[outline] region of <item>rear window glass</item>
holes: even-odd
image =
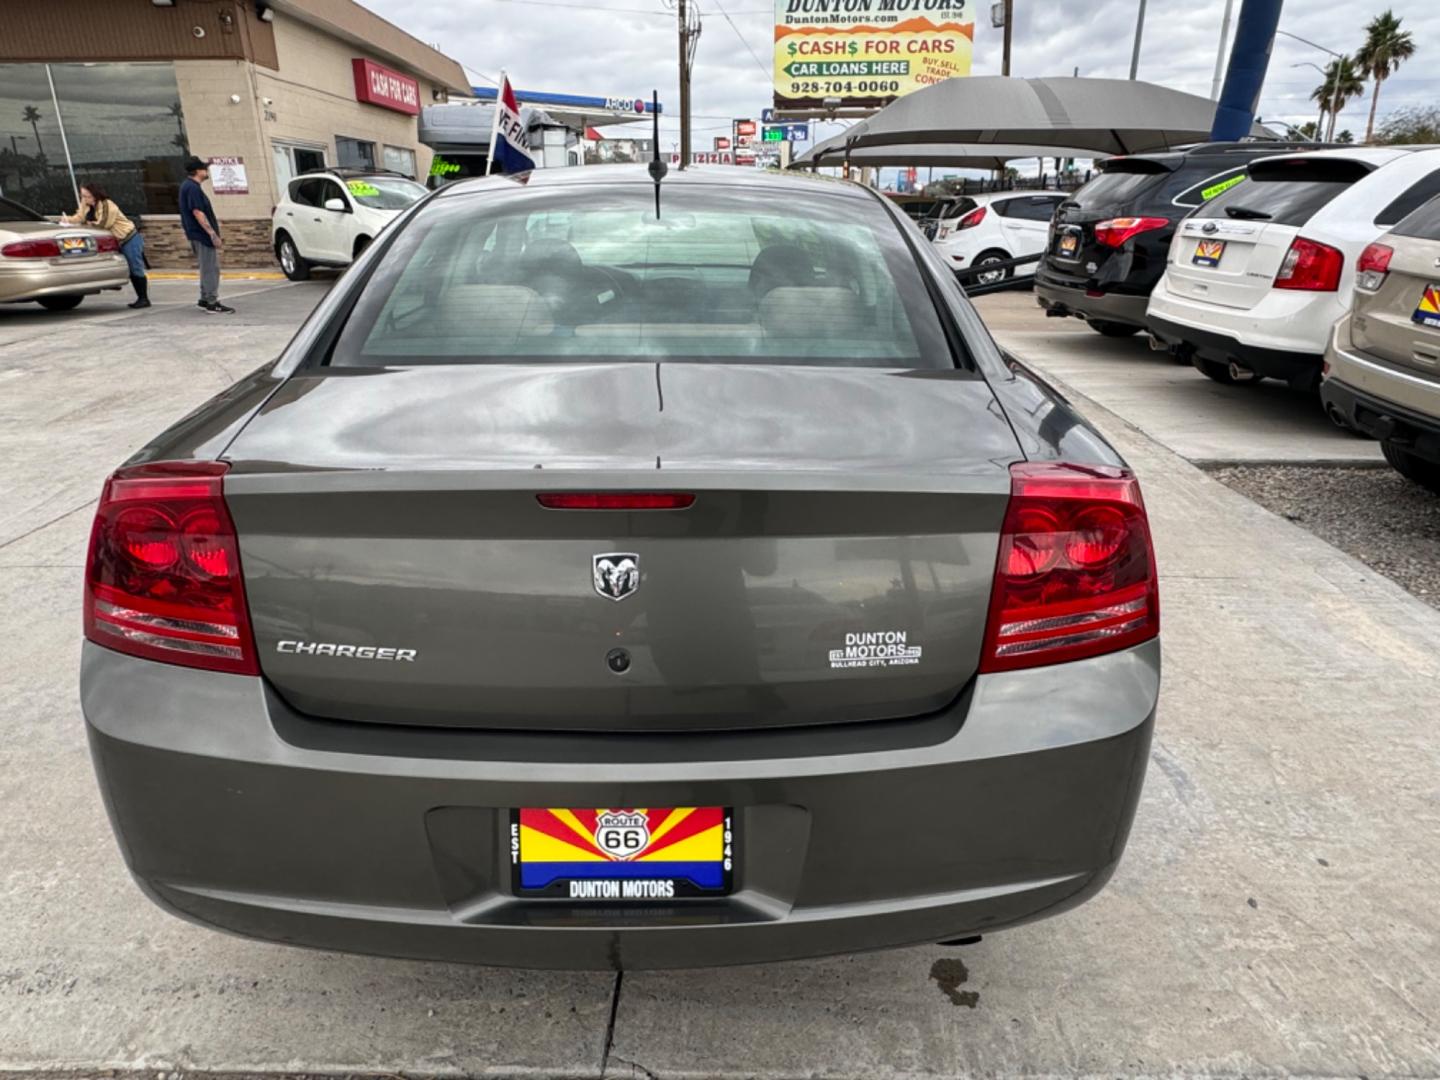
[[[1311,179],[1279,180],[1257,177],[1253,173],[1250,180],[1234,187],[1207,202],[1193,213],[1195,218],[1225,218],[1257,221],[1297,227],[1304,226],[1321,209],[1349,187],[1352,181],[1333,179]]]
[[[874,200],[819,194],[802,200],[777,200],[772,191],[676,184],[663,192],[661,216],[657,221],[651,186],[584,184],[509,193],[497,198],[493,191],[435,199],[405,227],[385,254],[341,334],[329,363],[338,366],[608,360],[776,363],[905,368],[951,368],[955,362],[915,257],[889,214]]]
[[[943,221],[963,216],[976,208],[978,204],[972,197],[962,197],[948,202],[944,207],[940,216]]]
[[[1375,224],[1387,227],[1395,224],[1426,202],[1440,194],[1440,169],[1432,172],[1411,186],[1382,210],[1375,220]]]
[[[1440,241],[1440,196],[1430,200],[1411,213],[1398,223],[1392,231],[1394,235]]]
[[[1243,182],[1247,176],[1242,168],[1209,176],[1173,197],[1173,202],[1181,206],[1196,207],[1215,198]]]
[[[0,222],[34,222],[44,220],[39,214],[19,204],[6,199],[0,198]]]
[[[1164,183],[1166,173],[1119,171],[1111,169],[1101,173],[1081,188],[1070,197],[1069,204],[1084,210],[1102,210],[1115,206],[1132,202],[1152,189],[1159,189]]]

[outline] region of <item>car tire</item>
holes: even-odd
[[[63,295],[40,298],[37,302],[45,309],[51,311],[65,311],[72,310],[80,305],[83,300],[83,295]]]
[[[276,243],[276,255],[287,278],[292,281],[304,281],[309,279],[311,270],[310,263],[301,256],[293,240],[286,233],[280,233]]]
[[[1387,462],[1405,478],[1426,488],[1432,492],[1440,495],[1440,464],[1423,459],[1402,448],[1390,440],[1381,440],[1382,452]]]
[[[970,279],[973,284],[980,285],[987,285],[1010,279],[1014,274],[1014,268],[1007,267],[997,271],[972,275]],[[977,269],[987,264],[1005,262],[1010,260],[1011,256],[1003,251],[992,249],[983,252],[976,256],[971,265],[971,269]]]
[[[1112,338],[1126,338],[1134,336],[1141,331],[1141,327],[1135,325],[1103,320],[1088,320],[1088,325],[1094,330],[1104,336]]]

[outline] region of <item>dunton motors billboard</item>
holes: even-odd
[[[776,0],[774,43],[774,101],[777,108],[823,107],[827,99],[838,99],[842,107],[879,107],[915,90],[953,77],[969,75],[973,49],[975,0]]]

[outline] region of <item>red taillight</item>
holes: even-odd
[[[978,225],[984,220],[987,211],[986,207],[981,206],[969,212],[959,219],[955,226],[957,230],[967,229]]]
[[[606,510],[664,510],[689,508],[696,501],[693,493],[653,492],[561,492],[537,494],[537,499],[542,506],[551,509]]]
[[[0,256],[15,258],[43,258],[58,257],[60,253],[58,242],[51,240],[29,240],[9,243],[0,248]]]
[[[1334,291],[1338,290],[1344,259],[1343,253],[1338,249],[1301,237],[1295,237],[1283,260],[1274,282],[1274,288],[1307,291]]]
[[[1160,217],[1122,217],[1099,222],[1094,228],[1096,242],[1109,247],[1120,248],[1128,239],[1145,232],[1164,228],[1170,225],[1170,220]]]
[[[240,568],[237,535],[222,495],[222,479],[228,465],[210,462],[163,462],[120,469],[107,480],[93,525],[87,565],[84,620],[86,638],[113,650],[154,660],[238,674],[257,675],[259,671]]]
[[[997,672],[1085,658],[1133,646],[1159,634],[1159,597],[1153,548],[1138,482],[1127,469],[1059,463],[1021,463],[1011,466],[1012,492],[1004,523],[980,671]]]
[[[119,248],[119,243],[115,236],[107,235],[97,239],[96,244],[97,251],[102,252],[118,252]]]
[[[1386,278],[1390,262],[1394,252],[1391,247],[1378,243],[1370,243],[1358,259],[1356,286],[1362,290],[1372,292],[1378,290]]]

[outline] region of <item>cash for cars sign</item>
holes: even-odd
[[[823,107],[826,98],[839,99],[844,107],[881,107],[902,95],[949,78],[970,74],[974,31],[973,0],[776,0],[774,76],[776,108]]]

